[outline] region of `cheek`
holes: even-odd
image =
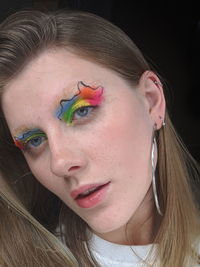
[[[63,179],[61,178],[55,178],[52,174],[49,167],[48,159],[44,158],[36,160],[35,162],[29,161],[29,160],[26,156],[26,159],[31,171],[37,180],[45,187],[49,190],[57,195],[58,193],[59,195],[59,191],[63,186]]]
[[[121,168],[125,170],[141,169],[145,167],[148,168],[150,152],[151,136],[151,129],[148,125],[144,120],[144,116],[142,119],[137,113],[137,115],[129,117],[125,115],[122,116],[118,119],[111,119],[108,124],[103,125],[102,127],[95,131],[94,135],[91,139],[93,143],[91,151],[93,151],[93,157],[98,158],[99,163],[102,163],[102,168],[105,168],[106,166],[114,172],[117,167],[117,169]]]

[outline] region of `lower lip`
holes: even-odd
[[[98,190],[85,197],[78,199],[75,200],[79,207],[80,206],[82,208],[91,208],[95,206],[101,202],[105,199],[108,188],[110,183],[107,183]]]

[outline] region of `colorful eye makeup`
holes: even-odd
[[[92,111],[92,109],[100,105],[103,99],[103,86],[93,87],[85,84],[80,80],[77,85],[78,91],[72,98],[68,99],[61,99],[60,104],[55,113],[56,117],[65,122],[69,125],[73,125],[73,122],[88,116]],[[46,134],[39,129],[36,128],[25,131],[17,136],[14,136],[14,144],[22,150],[24,150],[27,148],[35,148],[41,145],[42,142],[47,138]]]
[[[73,116],[75,112],[79,109],[86,107],[95,107],[100,105],[103,99],[103,87],[100,86],[96,87],[92,87],[85,84],[81,81],[77,84],[78,89],[78,93],[74,95],[71,99],[62,99],[60,102],[60,106],[56,111],[56,117],[57,117],[61,120],[65,121],[67,124],[72,125],[73,123]]]
[[[25,150],[26,147],[29,142],[32,146],[36,147],[40,145],[44,137],[45,139],[46,137],[46,136],[44,132],[43,132],[39,129],[34,129],[30,130],[21,134],[22,135],[14,136],[14,141],[15,145],[21,149],[21,150]]]

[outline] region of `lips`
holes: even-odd
[[[100,202],[105,198],[110,182],[103,184],[92,184],[83,186],[78,189],[71,192],[71,197],[74,199],[78,206],[82,207],[83,208],[90,208],[97,205]]]

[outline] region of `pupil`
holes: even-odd
[[[33,139],[29,142],[34,146],[37,146],[41,144],[41,138],[39,137]]]
[[[87,114],[88,112],[87,108],[83,107],[81,108],[80,108],[78,112],[80,116],[83,116]]]

